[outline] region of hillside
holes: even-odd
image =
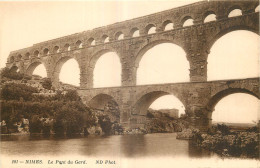
[[[111,134],[122,133],[122,128],[119,123],[119,114],[118,109],[111,104],[107,104],[106,109],[103,111],[99,112],[86,106],[82,101],[76,91],[77,87],[72,85],[61,83],[58,88],[53,88],[52,85],[51,80],[47,78],[43,78],[38,75],[28,76],[5,68],[1,70],[1,85],[0,89],[1,93],[1,99],[0,103],[1,111],[1,120],[0,125],[2,134],[19,133],[34,133],[63,135],[82,134]]]
[[[21,130],[26,133],[43,133],[48,134],[52,133],[61,134],[68,134],[81,133],[86,128],[90,127],[96,123],[96,119],[89,108],[83,104],[74,87],[66,84],[64,86],[61,82],[61,89],[59,88],[55,90],[52,86],[50,79],[41,77],[34,75],[31,77],[17,72],[13,72],[8,69],[2,69],[1,74],[1,133],[12,133],[21,132]]]

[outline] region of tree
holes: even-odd
[[[5,84],[7,85],[3,85],[2,89],[1,98],[4,100],[20,100],[20,98],[23,98],[23,100],[31,100],[33,96],[32,95],[33,93],[37,93],[39,91],[35,88],[30,86],[27,86],[23,84]]]
[[[42,126],[42,121],[40,119],[38,115],[34,115],[29,123],[30,123],[29,126],[30,133],[41,133],[43,125]]]
[[[17,72],[14,70],[10,69],[6,67],[2,69],[1,72],[1,78],[4,77],[11,79],[18,80],[24,79],[23,78],[24,75],[19,72]]]
[[[51,90],[52,86],[52,83],[50,78],[43,78],[41,83],[42,87],[46,89]]]
[[[66,94],[65,95],[65,99],[69,101],[80,101],[81,99],[78,94],[76,90],[68,90]]]
[[[98,123],[99,123],[101,127],[103,132],[107,135],[111,133],[112,125],[112,124],[108,116],[102,115],[100,115],[98,119]]]

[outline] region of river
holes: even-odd
[[[2,154],[11,155],[62,155],[67,154],[99,157],[100,156],[109,156],[134,157],[165,156],[171,156],[200,157],[210,157],[211,153],[200,149],[192,145],[189,141],[185,140],[180,140],[176,139],[176,133],[160,133],[155,134],[135,135],[97,136],[82,137],[72,138],[61,138],[37,136],[22,135],[2,136],[1,147]]]
[[[76,156],[80,158],[115,158],[116,162],[121,162],[121,158],[131,159],[133,160],[143,158],[170,158],[176,161],[178,158],[187,159],[202,159],[207,160],[213,158],[219,158],[216,154],[199,148],[195,146],[188,140],[180,140],[176,139],[176,133],[155,133],[157,134],[134,135],[124,135],[102,136],[94,136],[71,138],[57,138],[52,136],[48,137],[45,137],[37,135],[33,136],[27,135],[1,135],[1,156],[5,158],[11,158],[28,157],[24,159],[32,159],[29,157],[38,158],[44,157],[48,159],[51,158],[62,158],[66,156]]]

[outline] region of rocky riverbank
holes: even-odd
[[[185,129],[182,131],[177,133],[177,137],[175,138],[180,139],[187,140],[191,140],[198,131],[199,133],[199,130],[197,129],[191,128],[187,128],[189,129]]]
[[[214,152],[224,157],[229,157],[250,158],[254,158],[259,159],[259,129],[255,128],[250,130],[244,131],[230,131],[228,127],[224,125],[217,125],[216,127],[208,131],[208,133],[202,133],[198,131],[193,133],[192,139],[194,143],[198,146],[203,148]]]

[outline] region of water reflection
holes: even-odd
[[[136,157],[145,156],[147,152],[147,145],[146,147],[147,141],[146,143],[147,137],[146,139],[145,135],[125,135],[120,137],[120,146],[121,150],[124,155],[124,156],[129,157]]]
[[[199,158],[207,156],[207,157],[211,157],[216,156],[216,154],[212,152],[210,152],[201,148],[197,147],[194,143],[195,142],[189,141],[188,142],[188,151],[189,157],[195,158]]]
[[[80,153],[81,155],[90,156],[116,156],[120,154],[119,145],[119,136],[100,136],[96,137],[94,136],[90,136],[92,137],[85,138],[81,141],[80,148]]]
[[[98,157],[101,156],[126,157],[130,158],[141,157],[154,157],[158,156],[185,157],[212,157],[212,153],[198,148],[186,140],[176,140],[176,133],[163,133],[161,134],[132,135],[103,136],[94,136],[82,137],[80,136],[75,138],[59,137],[52,136],[46,137],[39,135],[30,136],[28,135],[21,135],[17,136],[15,135],[1,136],[1,151],[2,155],[56,155],[77,155]]]

